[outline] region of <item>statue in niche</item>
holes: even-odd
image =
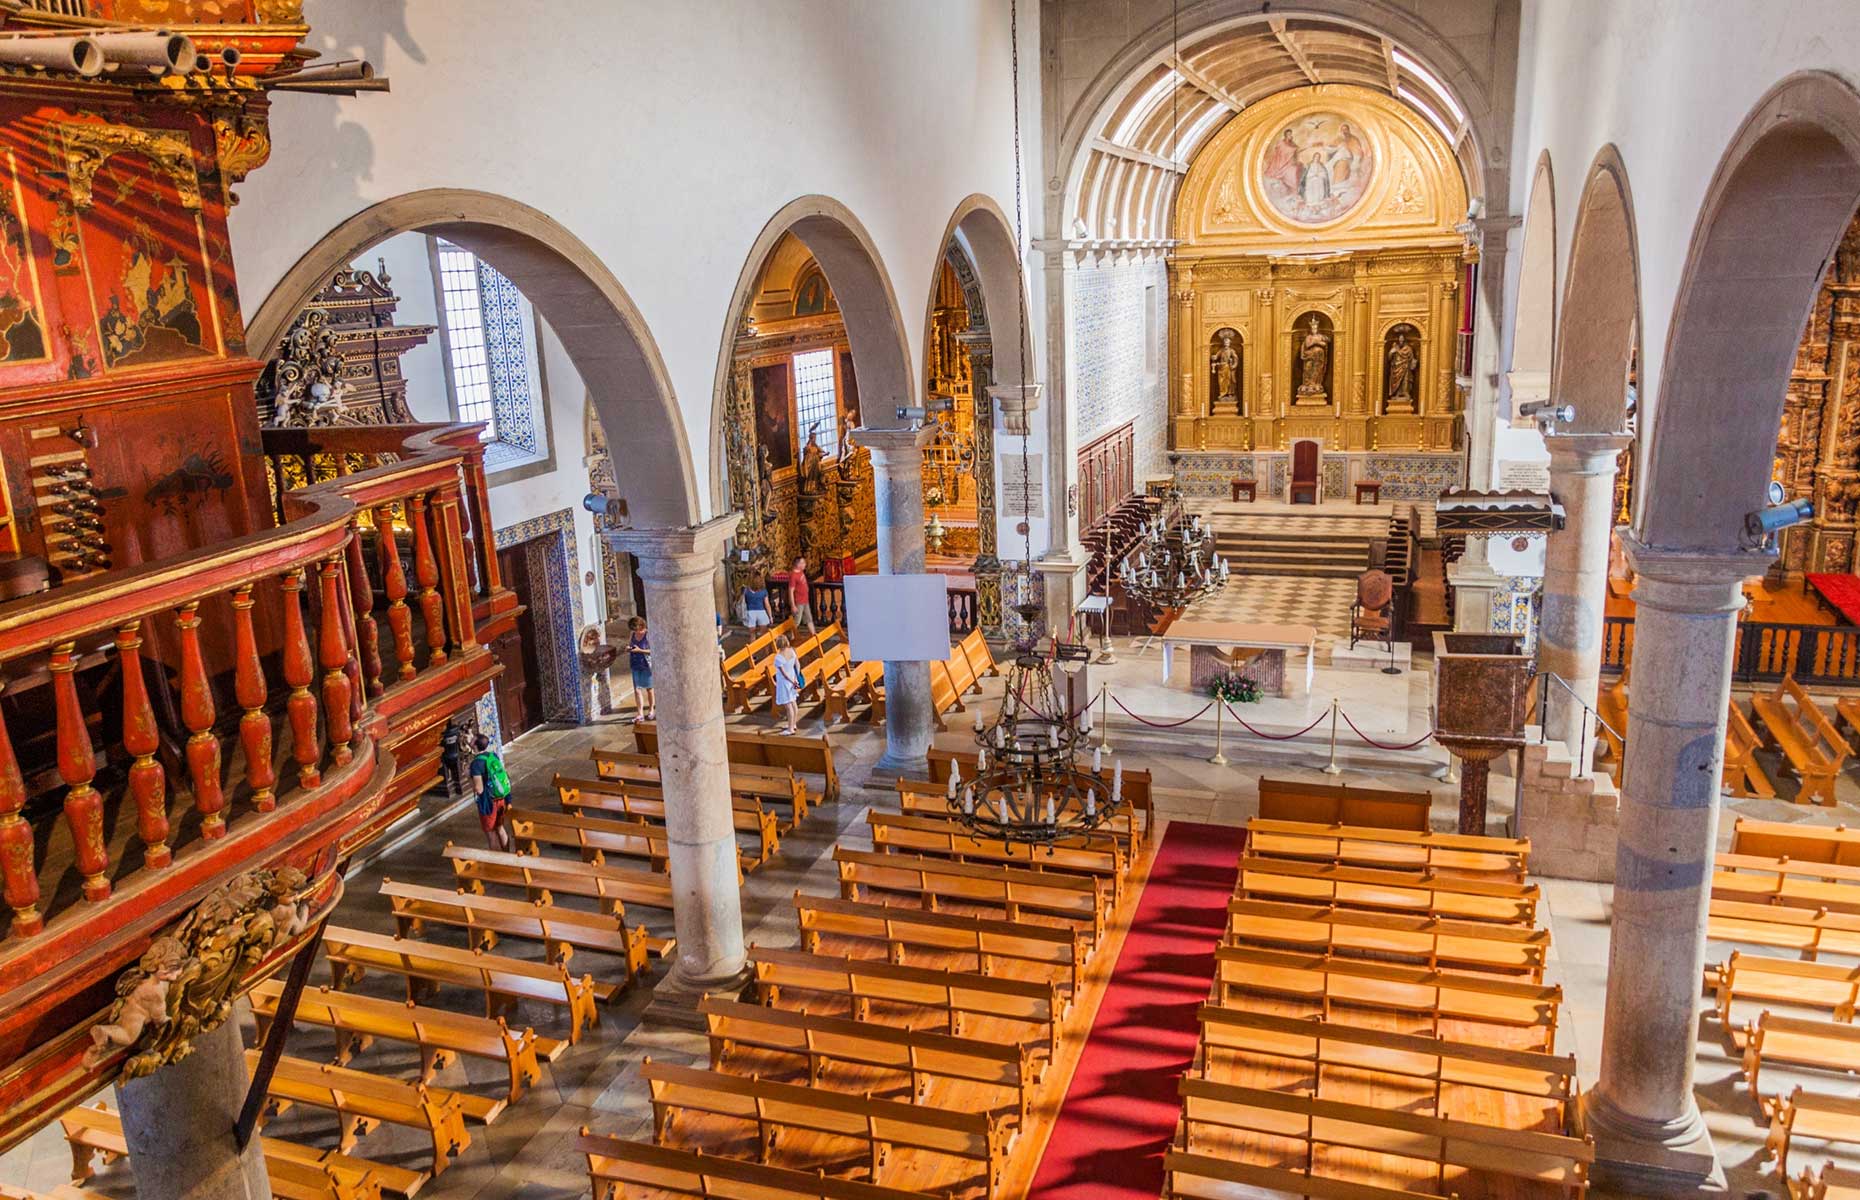
[[[817,438],[819,426],[817,421],[809,430],[798,474],[799,494],[804,497],[817,496],[824,491],[826,482],[824,466],[824,451],[820,448]]]
[[[1211,412],[1216,415],[1241,415],[1240,389],[1242,358],[1235,331],[1224,327],[1215,334],[1216,343],[1211,347],[1210,361],[1211,397]]]
[[[1318,313],[1312,313],[1300,345],[1301,381],[1295,393],[1294,404],[1324,404],[1329,398],[1328,378],[1332,338],[1324,331],[1323,320]]]
[[[1385,340],[1385,411],[1393,413],[1414,413],[1417,407],[1417,384],[1419,363],[1418,346],[1418,332],[1411,325],[1401,324],[1392,328]]]
[[[775,521],[775,492],[772,463],[769,449],[766,444],[759,444],[757,448],[758,462],[757,470],[759,510],[761,522],[765,527],[771,524]]]

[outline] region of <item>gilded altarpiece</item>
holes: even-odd
[[[1329,84],[1282,93],[1249,108],[1219,132],[1195,159],[1177,204],[1177,249],[1171,258],[1171,447],[1180,450],[1285,452],[1296,439],[1319,438],[1327,451],[1453,452],[1463,443],[1463,400],[1454,369],[1464,267],[1475,256],[1455,228],[1467,209],[1466,190],[1450,148],[1418,113],[1376,91]]]
[[[1813,498],[1816,513],[1809,524],[1785,531],[1781,539],[1781,565],[1790,575],[1809,572],[1852,573],[1856,568],[1855,545],[1860,506],[1860,220],[1848,229],[1829,265],[1807,323],[1787,390],[1773,473],[1791,498]]]

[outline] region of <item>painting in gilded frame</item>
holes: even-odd
[[[1262,190],[1276,214],[1299,224],[1323,224],[1345,217],[1362,201],[1374,176],[1377,162],[1373,145],[1360,125],[1331,110],[1302,114],[1279,129],[1267,142],[1260,166]]]

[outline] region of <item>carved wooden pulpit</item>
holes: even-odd
[[[1486,832],[1487,785],[1491,760],[1507,750],[1523,746],[1527,702],[1533,673],[1531,659],[1523,653],[1523,635],[1436,632],[1434,638],[1436,738],[1462,761],[1459,833],[1482,835]]]

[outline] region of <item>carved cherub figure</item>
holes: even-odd
[[[270,872],[268,890],[272,903],[270,913],[276,928],[275,940],[288,939],[305,928],[308,922],[309,901],[299,895],[306,882],[306,876],[298,868],[286,866]]]
[[[186,969],[188,958],[183,943],[171,936],[165,936],[154,941],[142,957],[136,970],[126,972],[119,980],[119,996],[107,1021],[91,1027],[89,1033],[93,1044],[84,1057],[86,1067],[94,1067],[117,1048],[136,1044],[151,1025],[163,1025],[169,1021],[168,996],[170,987]]]

